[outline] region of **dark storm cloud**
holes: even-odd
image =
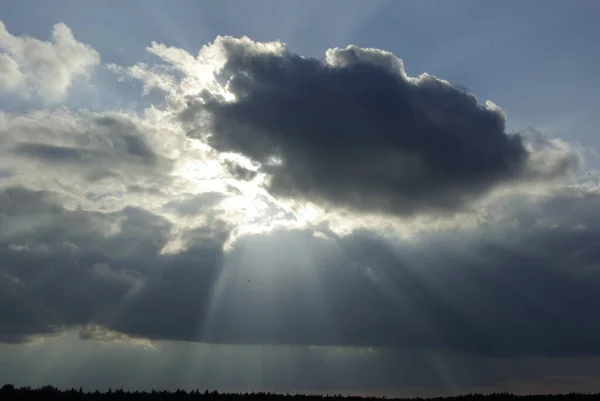
[[[255,50],[251,42],[227,38],[218,38],[228,58],[219,78],[228,81],[227,87],[237,98],[232,102],[222,101],[218,96],[204,95],[202,100],[189,102],[189,106],[181,115],[182,120],[189,123],[190,135],[204,135],[196,119],[206,119],[210,123],[208,143],[220,151],[237,152],[263,164],[264,170],[272,174],[268,189],[275,195],[309,200],[325,206],[332,205],[357,210],[409,214],[426,211],[455,211],[501,183],[525,178],[529,155],[520,136],[506,133],[504,116],[499,110],[480,106],[475,97],[432,76],[422,76],[417,79],[406,77],[401,60],[380,50],[352,48],[328,50],[326,62],[299,56],[285,51],[278,54]],[[560,175],[567,166],[557,166],[548,176]],[[272,163],[276,157],[281,163]]]
[[[49,194],[13,188],[0,192],[0,330],[0,340],[10,342],[25,341],[29,336],[59,331],[72,326],[97,325],[133,336],[168,339],[193,339],[202,327],[205,310],[213,283],[222,265],[222,246],[227,237],[228,226],[215,220],[215,226],[206,229],[203,235],[193,234],[194,241],[187,250],[172,255],[160,253],[171,235],[171,226],[166,220],[140,209],[130,208],[109,214],[67,210],[55,203]]]
[[[439,233],[424,238],[420,243],[392,242],[367,231],[343,237],[324,239],[303,231],[282,231],[239,238],[227,256],[221,249],[229,234],[227,224],[212,216],[203,227],[185,232],[181,239],[188,249],[174,254],[160,253],[171,234],[171,225],[162,218],[135,207],[112,213],[69,211],[56,204],[49,194],[11,188],[0,193],[0,341],[23,342],[31,335],[51,333],[71,327],[86,327],[84,337],[91,333],[102,338],[126,339],[130,337],[242,344],[278,344],[418,347],[501,356],[539,355],[548,356],[600,355],[600,322],[594,318],[600,283],[600,245],[599,196],[572,191],[540,203],[522,206],[508,218],[492,226],[461,233]]]
[[[597,262],[600,258],[600,221],[593,210],[600,206],[599,196],[584,198],[565,196],[514,217],[521,222],[518,228],[510,228],[507,222],[501,237],[491,228],[460,235],[454,234],[432,237],[418,246],[392,243],[365,231],[335,240],[323,240],[301,232],[283,232],[241,240],[231,256],[237,269],[224,270],[223,276],[230,275],[228,290],[221,294],[207,340],[220,342],[344,345],[401,347],[419,347],[481,353],[494,356],[540,355],[549,356],[599,355],[600,322],[595,317],[595,307],[599,302],[600,270]],[[548,227],[538,224],[559,211],[566,217],[550,218]]]

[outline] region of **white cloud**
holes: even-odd
[[[127,77],[141,81],[143,84],[143,95],[147,95],[151,90],[156,89],[169,93],[175,90],[176,86],[176,80],[173,75],[159,68],[152,68],[144,63],[140,63],[126,68],[112,63],[105,65],[108,69],[121,75]],[[123,81],[123,77],[118,80]]]
[[[9,33],[4,23],[0,21],[0,85],[0,90],[16,93],[24,97],[36,96],[46,103],[53,103],[63,100],[74,82],[87,80],[94,67],[100,63],[100,56],[93,48],[76,40],[71,31],[65,24],[61,23],[54,25],[51,39],[47,41],[42,41],[38,39],[25,36],[14,36]]]
[[[17,62],[6,54],[0,52],[0,87],[7,91],[14,91],[16,90],[25,83],[26,77],[21,71]]]

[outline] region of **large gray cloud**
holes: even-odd
[[[570,198],[547,205],[546,211],[565,210],[565,203],[574,202],[573,208],[584,207],[587,211],[571,223],[551,228],[557,221],[552,219],[549,226],[535,227],[536,215],[520,216],[528,221],[504,232],[499,239],[493,229],[430,238],[417,246],[387,241],[372,233],[359,233],[328,243],[307,233],[291,232],[242,240],[236,256],[241,267],[232,276],[228,291],[222,294],[210,340],[229,342],[259,342],[400,347],[410,346],[478,353],[497,356],[532,355],[560,356],[598,354],[600,350],[596,339],[600,332],[600,324],[593,318],[600,276],[597,241],[600,227],[591,210],[599,204],[597,196],[591,204]],[[267,250],[271,249],[269,257],[261,257]]]
[[[554,356],[599,354],[600,325],[593,318],[600,282],[598,243],[600,224],[595,212],[600,204],[598,194],[570,192],[532,205],[520,207],[494,226],[460,233],[437,233],[423,238],[419,243],[390,241],[372,232],[357,232],[345,237],[318,238],[307,231],[282,231],[239,238],[229,255],[221,251],[228,234],[228,227],[215,218],[184,236],[188,249],[172,254],[161,253],[173,227],[166,220],[134,207],[111,213],[69,211],[53,202],[49,194],[13,189],[3,191],[0,200],[3,212],[0,223],[0,284],[1,288],[0,330],[2,341],[20,342],[32,335],[59,331],[73,326],[104,327],[133,337],[240,344],[279,344],[417,347],[501,356],[535,355]]]
[[[565,173],[570,166],[567,158],[547,161],[543,174],[533,165],[531,155],[520,135],[506,133],[504,113],[494,104],[480,105],[475,97],[433,76],[424,74],[415,79],[406,75],[402,61],[391,54],[380,50],[353,47],[327,50],[325,61],[302,57],[286,50],[264,51],[263,46],[246,39],[218,38],[213,46],[221,49],[225,61],[217,77],[235,98],[231,100],[217,91],[206,91],[197,98],[190,97],[180,117],[186,122],[191,136],[204,137],[216,150],[240,153],[263,165],[263,171],[270,174],[269,189],[273,195],[313,201],[324,206],[337,206],[361,211],[412,214],[427,211],[457,211],[498,185],[521,180],[554,178]]]

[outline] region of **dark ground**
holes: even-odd
[[[110,390],[106,392],[85,392],[80,389],[62,390],[50,386],[34,389],[27,387],[19,388],[6,384],[0,390],[0,401],[25,400],[190,400],[223,401],[233,400],[238,401],[256,401],[260,400],[277,401],[333,401],[338,400],[342,401],[383,400],[383,398],[367,397],[354,397],[335,395],[320,396],[312,395],[289,395],[270,393],[246,393],[242,394],[194,391],[190,392],[179,390],[174,392],[162,391],[140,392],[133,392],[118,390]],[[600,394],[585,394],[572,393],[559,395],[536,395],[520,396],[509,394],[469,394],[453,397],[430,398],[426,400],[471,401],[476,401],[480,400],[493,401],[514,400],[527,401],[543,400],[547,401],[588,400],[600,400]],[[398,399],[386,398],[385,401],[402,400]],[[425,398],[413,398],[409,400],[425,400]]]

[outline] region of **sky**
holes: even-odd
[[[600,391],[600,325],[595,312],[600,300],[600,185],[597,50],[599,3],[593,0],[469,1],[244,1],[140,0],[103,2],[22,0],[0,4],[0,382],[24,386],[50,385],[90,389],[203,389],[401,396],[432,396],[474,392],[556,393]]]

